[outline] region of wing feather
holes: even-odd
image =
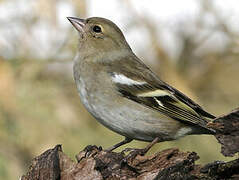
[[[145,65],[139,60],[135,57],[127,57],[133,59],[129,60],[125,59],[116,62],[116,69],[112,69],[112,66],[109,67],[109,73],[112,77],[112,81],[114,82],[116,87],[121,95],[129,99],[148,107],[160,112],[176,120],[180,121],[184,123],[197,125],[207,129],[206,125],[209,119],[215,118],[214,116],[205,111],[197,104],[185,95],[161,80]],[[128,81],[121,81],[116,77],[120,77]]]

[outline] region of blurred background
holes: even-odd
[[[77,94],[72,74],[72,61],[77,49],[77,33],[65,17],[70,16],[84,17],[99,16],[111,19],[121,28],[135,53],[164,80],[183,92],[197,102],[214,115],[221,115],[229,112],[239,106],[239,2],[235,0],[226,1],[218,0],[211,1],[203,0],[171,0],[165,1],[153,0],[149,1],[145,0],[138,1],[134,0],[69,0],[0,0],[0,179],[10,180],[19,178],[26,171],[31,159],[49,148],[53,147],[57,144],[62,144],[64,152],[72,157],[87,145],[94,144],[106,148],[120,141],[124,138],[112,132],[101,125],[84,109]],[[215,160],[231,160],[220,155],[220,147],[213,136],[189,136],[176,141],[160,143],[155,146],[151,152],[162,150],[166,148],[177,147],[184,151],[196,151],[201,158],[198,163],[206,163]],[[144,147],[147,143],[135,141],[117,150],[127,147]]]

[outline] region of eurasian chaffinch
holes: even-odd
[[[119,28],[110,20],[98,17],[94,17],[86,19],[81,19],[73,17],[68,17],[69,20],[79,33],[79,45],[78,52],[74,60],[74,77],[81,100],[88,111],[102,124],[113,131],[120,134],[126,139],[107,150],[112,150],[135,139],[138,140],[152,142],[144,150],[145,154],[149,150],[151,146],[158,142],[174,140],[186,135],[199,134],[215,134],[214,130],[207,127],[209,120],[215,118],[214,116],[205,111],[196,103],[179,91],[164,82],[143,63],[132,51],[123,34]]]

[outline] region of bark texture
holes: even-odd
[[[194,152],[182,152],[174,148],[161,151],[149,156],[141,156],[140,154],[133,156],[125,155],[124,152],[107,152],[96,146],[88,146],[78,154],[76,156],[76,161],[71,160],[62,150],[61,145],[56,145],[53,149],[49,149],[39,156],[33,159],[28,171],[21,179],[24,180],[46,179],[51,180],[101,180],[105,179],[110,180],[126,179],[137,180],[151,180],[155,179],[160,180],[181,180],[203,179],[207,180],[230,179],[239,179],[239,159],[228,162],[216,161],[203,166],[201,165],[196,165],[195,162],[200,157]],[[226,156],[232,156],[239,152],[239,108],[231,113],[217,118],[212,122],[208,124],[208,126],[217,130],[216,137],[222,146],[222,154]],[[133,150],[130,154],[135,152]]]

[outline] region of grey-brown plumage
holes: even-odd
[[[74,61],[74,77],[79,93],[82,102],[90,113],[101,123],[110,129],[126,137],[126,141],[120,144],[121,145],[135,139],[145,141],[153,141],[156,137],[158,141],[162,141],[173,140],[186,135],[195,134],[212,134],[215,132],[206,126],[209,120],[215,117],[208,113],[186,96],[174,88],[164,82],[147,67],[132,51],[125,39],[120,29],[112,22],[106,19],[96,17],[85,19],[69,18],[69,20],[79,32],[79,47],[77,55]]]

